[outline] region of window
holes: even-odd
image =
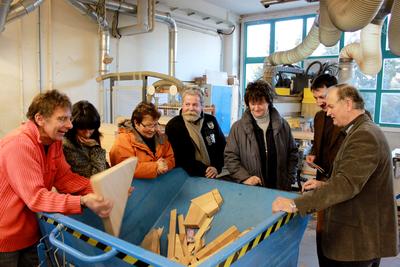
[[[244,87],[249,82],[259,78],[263,76],[263,63],[266,56],[277,51],[281,51],[290,50],[302,42],[311,28],[315,19],[315,15],[308,15],[304,16],[247,22],[244,25],[245,46],[244,61]],[[353,85],[358,88],[363,96],[366,108],[371,114],[375,122],[383,126],[400,127],[400,58],[392,54],[389,50],[387,35],[387,24],[390,17],[389,15],[383,27],[381,39],[383,51],[383,66],[381,71],[376,75],[372,76],[363,74],[356,64],[353,76]],[[320,44],[310,57],[296,64],[301,64],[305,70],[312,62],[317,60],[321,62],[338,62],[339,52],[345,45],[360,41],[360,35],[361,31],[343,33],[340,40],[334,47],[326,47]],[[318,71],[319,66],[316,64],[311,67],[310,72]]]
[[[270,39],[268,38],[260,38],[260,36],[269,36],[270,34],[270,25],[268,24],[260,24],[258,25],[253,25],[248,27],[247,38],[247,57],[264,57],[268,55],[269,53],[269,48],[270,44],[269,43]]]
[[[260,78],[263,76],[263,64],[262,64],[256,63],[258,64],[246,64],[246,84],[247,84]]]
[[[290,20],[280,21],[276,22],[275,27],[275,47],[274,51],[285,51],[291,49],[295,47],[302,42],[302,19],[297,19],[295,20]]]

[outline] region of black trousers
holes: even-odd
[[[0,252],[0,267],[29,267],[38,266],[39,262],[39,261],[36,248],[37,244],[34,245],[17,251],[11,252]]]

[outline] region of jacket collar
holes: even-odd
[[[269,107],[270,122],[272,125],[272,127],[274,134],[278,133],[280,129],[282,126],[282,119],[278,111],[273,107]],[[245,125],[245,131],[248,135],[249,134],[253,131],[253,121],[255,120],[252,115],[249,109],[247,108],[242,117],[243,120]]]
[[[350,134],[350,133],[354,132],[354,130],[358,128],[360,125],[366,121],[370,120],[369,116],[365,113],[358,115],[353,121],[352,121],[342,129],[343,133],[346,135]]]

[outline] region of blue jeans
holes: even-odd
[[[37,248],[37,244],[35,244],[31,246],[17,251],[11,252],[0,252],[0,267],[31,267],[38,266],[39,262],[37,251],[36,246]]]

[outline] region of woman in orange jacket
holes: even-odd
[[[175,161],[173,151],[166,135],[158,131],[158,121],[160,115],[153,103],[140,102],[132,114],[131,120],[125,120],[119,124],[119,132],[116,138],[110,153],[110,157],[111,165],[113,166],[132,156],[138,157],[138,161],[134,175],[135,178],[155,178],[160,175],[165,173],[175,167]]]

